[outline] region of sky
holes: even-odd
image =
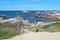
[[[60,0],[0,0],[0,10],[60,10]]]

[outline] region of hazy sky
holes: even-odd
[[[60,0],[0,0],[0,10],[60,10]]]

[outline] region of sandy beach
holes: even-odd
[[[60,40],[60,32],[51,32],[53,33],[49,32],[29,32],[31,33],[26,33],[22,35],[17,36],[10,39],[6,39],[9,40]]]

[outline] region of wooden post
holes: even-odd
[[[18,21],[17,26],[19,28],[17,28],[20,33],[21,33],[21,28],[22,30],[21,26],[22,26],[23,17],[17,16],[16,19]]]
[[[34,23],[35,25],[35,32],[37,30],[36,27],[36,19]]]
[[[17,23],[17,29],[19,32],[19,34],[21,29],[19,23]]]

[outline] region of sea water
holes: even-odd
[[[20,13],[23,11],[0,11],[0,15],[6,15],[8,19],[9,18],[12,18],[17,16],[21,16],[25,19],[30,21],[31,22],[35,21],[40,22],[44,22],[48,20],[47,18],[35,18],[34,15],[36,11],[29,11],[29,14],[24,14]],[[45,13],[45,11],[40,11],[41,13]]]

